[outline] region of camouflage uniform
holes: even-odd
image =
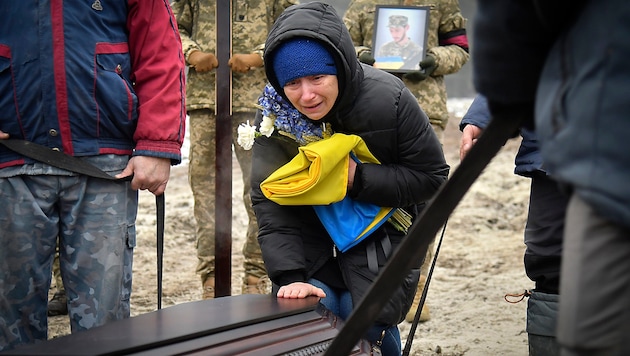
[[[138,196],[137,191],[131,189],[129,182],[112,182],[75,175],[60,169],[38,163],[0,169],[0,217],[0,247],[0,290],[0,305],[11,305],[11,308],[0,308],[0,349],[47,338],[47,301],[51,278],[51,268],[59,238],[59,253],[61,273],[65,282],[70,314],[70,324],[72,332],[84,330],[130,316],[130,304],[133,251],[136,241],[135,225]],[[113,175],[122,171],[128,160],[127,156],[104,155],[87,158],[89,162]],[[22,325],[24,309],[29,311],[28,336]],[[60,214],[58,207],[67,207],[67,213]],[[22,216],[27,216],[31,224],[24,225]],[[24,236],[37,236],[37,239],[28,239]]]
[[[197,272],[201,277],[203,283],[210,277],[214,277],[215,261],[215,185],[216,174],[215,165],[216,154],[215,149],[216,125],[215,102],[215,71],[199,73],[190,67],[187,83],[187,108],[190,119],[190,149],[189,180],[194,198],[194,211],[197,227],[197,251],[198,259]],[[232,72],[233,146],[242,174],[244,188],[243,199],[248,216],[248,224],[246,242],[243,248],[245,273],[244,285],[248,276],[260,278],[267,276],[257,239],[258,227],[249,196],[251,164],[251,151],[246,151],[235,143],[238,125],[248,120],[253,122],[256,110],[257,99],[266,83],[264,68],[254,68],[246,73]],[[286,7],[297,3],[297,0],[234,0],[232,10],[232,53],[259,53],[262,58],[267,33],[273,22]],[[197,50],[216,54],[216,1],[206,0],[180,0],[173,3],[173,8],[178,24],[184,54],[187,62],[191,53]]]
[[[469,60],[468,46],[465,31],[466,20],[461,14],[458,0],[352,0],[344,16],[344,21],[354,42],[358,57],[365,51],[372,51],[372,44],[376,5],[393,5],[428,6],[430,10],[427,32],[427,54],[434,56],[437,66],[434,72],[425,80],[415,83],[403,78],[404,83],[418,99],[420,105],[427,115],[441,142],[443,141],[443,133],[448,121],[447,96],[444,75],[455,73]],[[433,242],[425,257],[425,261],[422,266],[420,280],[413,307],[418,307],[418,300],[424,286],[433,255]],[[422,312],[421,320],[429,320],[428,308]],[[412,307],[407,316],[408,321],[413,320],[413,313],[416,309]]]
[[[461,14],[458,0],[352,0],[344,16],[344,21],[350,33],[359,55],[364,51],[372,51],[372,46],[375,10],[375,5],[397,5],[426,6],[430,7],[427,42],[427,53],[434,56],[438,67],[429,78],[415,84],[403,78],[406,85],[418,99],[419,103],[428,116],[440,139],[448,121],[447,98],[446,88],[444,82],[444,75],[456,73],[469,60],[469,54],[466,46],[459,46],[449,41],[450,37],[465,32],[466,19]]]

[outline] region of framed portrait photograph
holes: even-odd
[[[398,6],[376,5],[373,36],[373,45],[372,54],[375,60],[374,67],[390,72],[406,72],[419,70],[419,62],[425,58],[430,8],[426,6]]]

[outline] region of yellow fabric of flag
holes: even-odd
[[[362,138],[356,135],[350,135],[335,133],[329,138],[324,139],[299,147],[299,152],[292,160],[275,171],[266,179],[260,185],[263,193],[267,198],[281,205],[324,205],[340,201],[345,197],[347,189],[349,153],[353,152],[360,161],[366,163],[380,163],[371,153]]]

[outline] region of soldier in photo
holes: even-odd
[[[423,48],[409,37],[408,33],[410,29],[408,17],[403,15],[391,15],[388,22],[388,26],[392,39],[393,40],[385,44],[379,49],[378,57],[400,57],[403,62],[402,68],[418,70],[419,69],[419,63],[422,59],[422,54]]]

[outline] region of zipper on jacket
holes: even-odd
[[[333,252],[332,250],[333,254],[332,253],[334,259],[335,258],[337,257],[337,249],[335,244],[333,244]]]

